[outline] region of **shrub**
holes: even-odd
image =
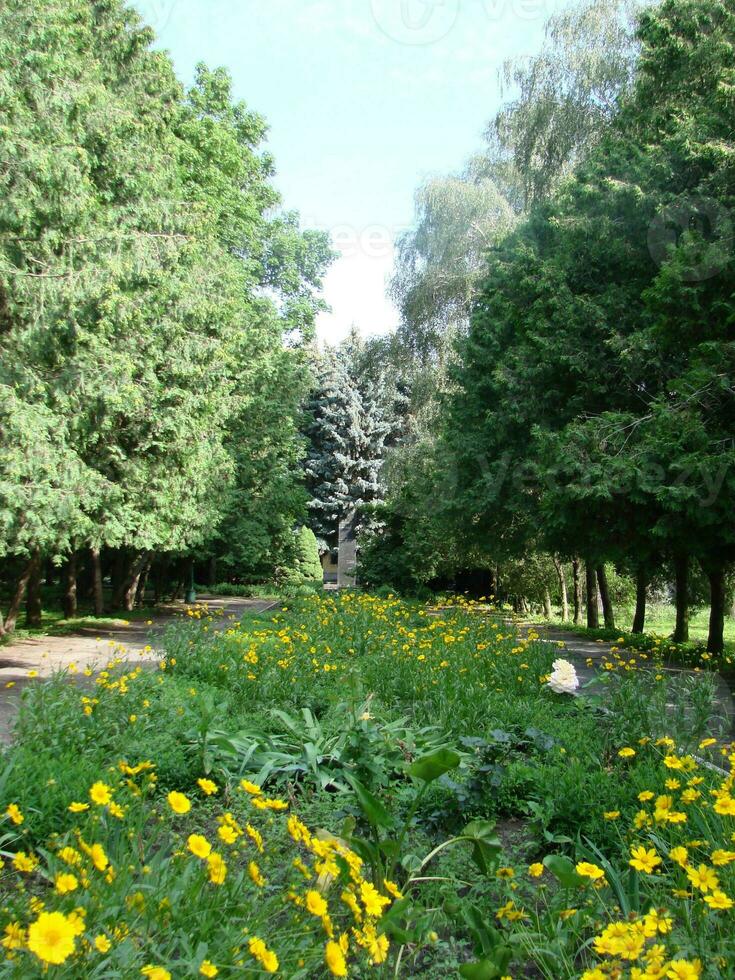
[[[289,586],[295,586],[305,583],[323,583],[323,571],[316,538],[312,530],[305,526],[301,526],[295,533],[294,561],[292,567],[285,569],[280,576],[282,581]]]

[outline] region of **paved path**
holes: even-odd
[[[83,629],[78,634],[24,639],[0,648],[0,743],[10,742],[13,725],[23,690],[37,678],[47,677],[61,669],[77,670],[69,677],[78,678],[87,667],[98,668],[116,655],[134,659],[135,663],[153,664],[159,656],[158,646],[162,632],[171,622],[185,614],[187,607],[183,604],[178,608],[171,608],[171,612],[158,615],[147,621],[120,621],[120,625],[106,630]],[[244,615],[265,611],[278,604],[271,601],[242,598],[220,598],[203,596],[197,600],[197,605],[222,614],[215,617],[215,628],[224,628]]]
[[[537,631],[543,641],[564,644],[564,649],[559,650],[560,656],[573,662],[582,685],[590,682],[593,690],[605,660],[615,658],[610,649],[617,644],[603,641],[599,642],[552,625],[520,622],[515,624],[515,628],[525,633],[531,630]],[[720,673],[714,673],[716,687],[711,726],[711,732],[714,736],[735,740],[735,703],[732,686]],[[696,676],[702,673],[668,663],[660,669],[668,674]],[[634,653],[624,646],[619,646],[618,651],[622,656],[635,657]],[[669,704],[668,708],[673,712],[679,709],[679,705]],[[645,661],[638,660],[637,666],[645,666]],[[604,690],[600,684],[598,690]]]

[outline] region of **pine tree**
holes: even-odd
[[[387,416],[385,392],[380,384],[357,372],[357,346],[354,335],[339,349],[327,348],[315,356],[315,385],[305,407],[306,426],[305,431],[309,446],[305,463],[306,483],[311,496],[308,506],[311,517],[310,523],[323,549],[336,547],[340,520],[356,515],[355,529],[359,531],[369,526],[371,521],[369,506],[382,498],[383,490],[380,479],[385,453],[385,445],[392,428]]]

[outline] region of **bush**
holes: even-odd
[[[317,581],[321,584],[323,580],[323,571],[316,538],[312,530],[305,526],[301,526],[295,533],[294,559],[292,567],[284,569],[279,577],[284,584],[290,586],[296,586],[306,582],[313,583]]]

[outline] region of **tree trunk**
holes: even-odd
[[[40,554],[37,550],[33,557],[33,563],[31,573],[28,580],[26,610],[26,627],[37,628],[41,626],[42,618],[41,588],[42,576],[42,564]]]
[[[17,620],[26,591],[29,580],[33,571],[35,558],[31,557],[24,568],[16,585],[16,589],[11,602],[5,621],[5,632],[9,633],[13,632],[16,626]]]
[[[552,617],[552,603],[550,593],[548,587],[544,587],[544,596],[543,600],[544,614],[545,619],[550,620]]]
[[[604,565],[599,565],[596,571],[603,611],[605,628],[610,629],[615,629],[614,611],[609,591],[609,588]]]
[[[143,606],[145,605],[145,595],[151,567],[152,563],[152,558],[148,557],[142,571],[141,576],[136,595],[136,604]]]
[[[724,649],[724,619],[726,606],[725,583],[725,570],[723,566],[718,566],[707,570],[710,587],[710,608],[709,629],[707,645],[708,653],[721,654]]]
[[[676,603],[676,623],[673,638],[674,642],[683,643],[689,641],[689,558],[684,555],[677,555],[674,560]]]
[[[214,587],[217,583],[217,558],[213,556],[209,561],[209,567],[208,584],[210,588]]]
[[[127,573],[120,585],[118,593],[114,598],[113,603],[116,608],[122,606],[126,611],[130,612],[134,609],[138,586],[142,572],[148,559],[147,553],[143,553],[132,560],[128,568]]]
[[[586,587],[587,615],[587,628],[592,629],[599,629],[599,616],[597,592],[597,581],[594,567],[589,561],[585,561]]]
[[[127,611],[132,611],[138,584],[142,570],[147,559],[147,553],[142,553],[131,559],[126,565],[125,571],[118,580],[116,588],[113,593],[112,605],[115,609],[123,607]]]
[[[125,589],[125,583],[129,566],[129,556],[122,550],[111,551],[109,556],[108,565],[112,595],[111,604],[113,608],[117,608],[121,605],[123,596]]]
[[[583,591],[580,559],[574,558],[572,562],[573,578],[574,610],[574,625],[582,625],[583,621],[582,611],[583,603]]]
[[[101,617],[104,612],[104,605],[103,588],[102,571],[100,553],[100,549],[94,547],[90,549],[92,564],[93,594],[95,616]]]
[[[185,587],[186,566],[184,566],[183,571],[180,563],[176,572],[175,586],[172,595],[172,601],[174,602],[179,600]]]
[[[77,613],[77,552],[73,550],[65,566],[63,581],[64,582],[63,609],[65,619],[70,619],[76,617]]]
[[[553,558],[553,562],[556,570],[559,581],[561,595],[562,611],[562,622],[568,622],[569,618],[569,606],[566,579],[563,564],[557,558]]]
[[[646,609],[647,591],[648,578],[647,573],[643,566],[639,566],[636,572],[636,604],[632,630],[633,634],[642,634],[644,630]]]

